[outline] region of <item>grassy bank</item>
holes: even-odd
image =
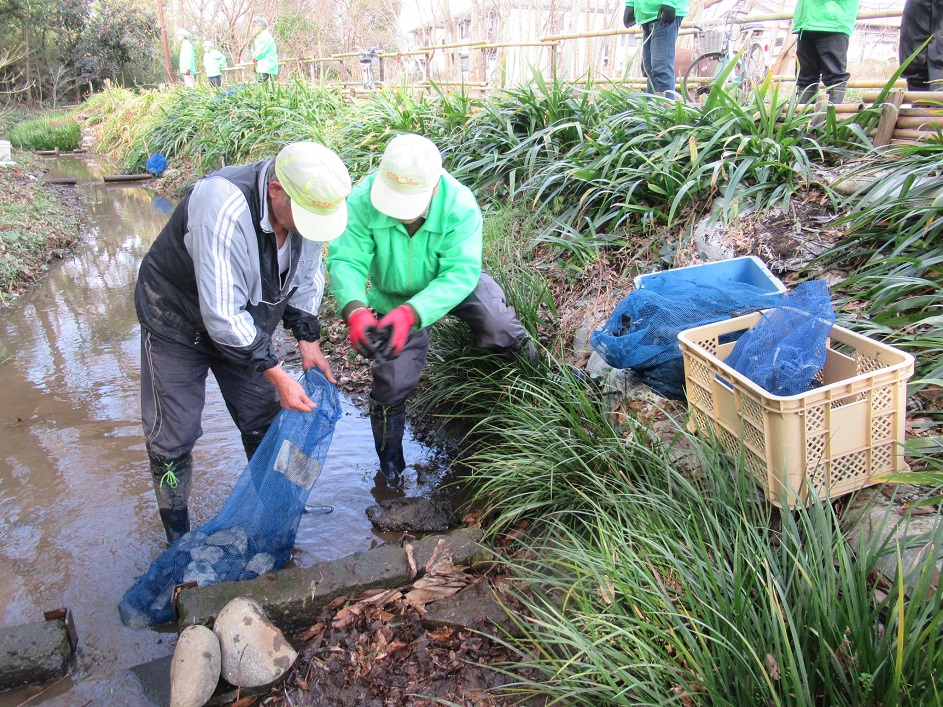
[[[0,303],[8,305],[43,272],[51,261],[62,256],[79,237],[79,222],[75,209],[64,202],[49,188],[38,181],[46,169],[42,160],[25,151],[13,151],[14,165],[0,167],[0,212],[2,216],[0,230]]]
[[[938,143],[873,152],[867,137],[879,108],[840,121],[833,111],[813,122],[809,107],[765,87],[744,107],[717,91],[702,109],[625,90],[537,82],[480,100],[451,95],[414,96],[393,88],[353,106],[328,90],[295,84],[272,90],[249,85],[220,95],[201,89],[145,97],[103,93],[84,108],[101,131],[101,145],[119,145],[130,169],[139,169],[147,154],[160,151],[195,175],[219,166],[271,155],[283,142],[318,139],[340,152],[356,181],[372,168],[392,131],[421,131],[440,145],[450,171],[475,189],[486,212],[486,263],[544,353],[544,369],[529,370],[476,350],[462,326],[436,324],[426,374],[414,408],[466,432],[466,463],[474,472],[478,502],[487,507],[489,532],[519,536],[504,563],[528,617],[521,619],[522,638],[507,641],[539,677],[517,685],[516,696],[543,695],[560,704],[801,705],[935,704],[941,700],[937,675],[943,667],[943,616],[932,570],[942,555],[940,530],[920,540],[930,560],[885,579],[877,570],[881,560],[901,557],[897,544],[873,540],[851,543],[842,528],[844,504],[818,504],[793,512],[779,512],[758,495],[743,464],[661,415],[658,426],[638,407],[614,420],[611,404],[559,367],[578,326],[605,318],[639,271],[684,263],[704,223],[733,235],[738,248],[765,255],[748,236],[776,220],[797,237],[795,247],[820,240],[822,255],[788,272],[789,281],[829,276],[840,323],[916,354],[917,372],[911,386],[911,429],[925,450],[939,445],[942,282]],[[837,172],[862,182],[852,198],[832,190]],[[938,452],[920,462],[940,471]]]

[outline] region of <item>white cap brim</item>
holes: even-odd
[[[376,209],[382,213],[395,219],[407,221],[413,220],[422,215],[429,205],[437,182],[427,191],[411,194],[404,194],[390,188],[379,175],[374,180],[371,190],[371,202]]]
[[[342,201],[334,212],[330,214],[316,214],[300,206],[297,201],[291,200],[291,207],[292,216],[296,231],[309,240],[320,242],[326,242],[341,236],[346,229],[348,219],[348,213],[346,201]]]

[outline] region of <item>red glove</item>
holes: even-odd
[[[376,327],[378,323],[377,319],[368,308],[365,307],[354,310],[348,317],[349,337],[350,342],[356,351],[366,358],[371,358],[374,354],[372,348],[368,344],[365,332],[368,327]]]
[[[412,327],[416,324],[416,316],[413,309],[408,304],[403,304],[386,314],[378,323],[379,328],[389,327],[393,330],[390,339],[390,351],[393,356],[397,356],[401,353],[409,335]]]

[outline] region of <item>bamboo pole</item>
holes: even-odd
[[[939,116],[925,117],[904,117],[899,115],[896,123],[896,127],[902,129],[910,129],[937,128],[943,128],[943,115]]]
[[[420,47],[419,50],[432,51],[439,49],[446,49],[466,47],[473,47],[485,44],[485,40],[470,40],[468,41],[451,43],[449,44],[444,44],[432,45],[425,47]]]
[[[892,134],[892,140],[911,140],[915,141],[924,140],[934,134],[930,131],[899,129],[895,129]]]
[[[909,107],[911,108],[901,108],[898,115],[905,117],[928,117],[943,116],[943,109],[921,108]]]
[[[943,108],[943,91],[925,92],[915,92],[905,91],[903,99],[903,103],[913,103],[917,102],[924,103],[928,102],[935,103],[940,103]],[[879,92],[866,92],[861,99],[865,102],[873,102],[878,99]]]

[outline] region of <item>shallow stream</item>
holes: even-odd
[[[128,682],[126,668],[171,654],[176,636],[173,626],[156,630],[136,630],[123,627],[116,608],[122,596],[166,546],[147,465],[139,417],[139,330],[132,299],[139,261],[168,218],[174,204],[138,182],[127,185],[102,182],[103,166],[84,156],[64,155],[50,159],[48,177],[76,177],[90,226],[73,254],[60,262],[11,309],[0,311],[0,571],[0,603],[3,627],[42,621],[45,610],[70,609],[80,642],[70,676],[51,686],[0,693],[0,707],[13,707],[32,697],[29,705],[147,705]],[[302,566],[347,555],[392,538],[375,532],[363,511],[390,493],[374,482],[377,466],[369,421],[350,399],[344,398],[344,416],[338,421],[327,462],[308,503],[334,506],[331,514],[307,513],[301,519],[292,564]],[[194,451],[194,485],[190,506],[194,528],[217,513],[246,464],[239,436],[210,373],[203,422],[205,433]],[[435,452],[409,437],[406,446],[408,495],[426,494],[443,471]],[[432,471],[420,484],[415,468]]]

